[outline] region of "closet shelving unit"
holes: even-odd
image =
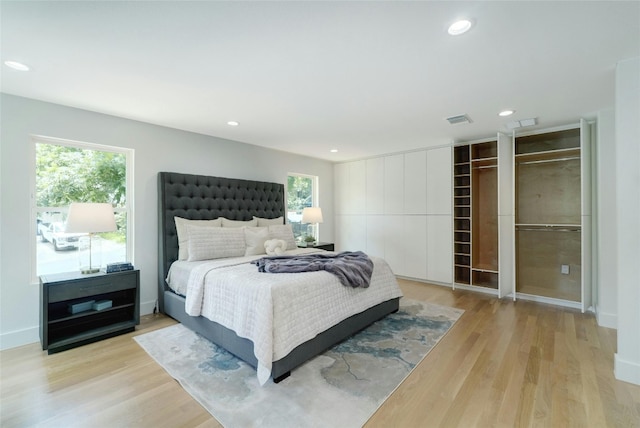
[[[582,119],[580,124],[530,132],[498,133],[496,138],[453,145],[454,205],[454,286],[495,294],[500,298],[525,299],[588,310],[592,306],[591,273],[592,266],[591,173],[592,166],[591,149],[594,123]]]
[[[520,295],[554,299],[579,304],[583,302],[583,248],[583,200],[584,170],[580,128],[563,130],[515,138],[515,252],[516,292]]]
[[[454,281],[460,284],[471,285],[471,196],[471,168],[470,145],[458,146],[454,148]]]
[[[454,262],[455,284],[478,287],[489,290],[497,290],[499,285],[498,262],[498,183],[497,167],[498,163],[497,141],[488,141],[454,147]]]

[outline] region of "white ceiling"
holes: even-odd
[[[455,2],[195,2],[175,1],[153,2],[55,2],[1,1],[1,60],[18,60],[32,67],[31,72],[19,72],[1,66],[2,92],[335,161],[346,160],[492,136],[512,120],[537,117],[541,128],[576,122],[581,117],[593,117],[598,110],[613,106],[615,62],[640,55],[640,2],[586,1],[558,2]],[[446,33],[447,26],[459,17],[471,18],[475,25],[469,33],[454,38]],[[451,125],[444,118],[467,113],[474,123]],[[505,107],[517,110],[511,118],[500,118],[496,114]],[[229,119],[241,122],[236,128],[226,125]]]

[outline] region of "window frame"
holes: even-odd
[[[126,260],[134,264],[134,223],[134,212],[133,207],[134,185],[133,181],[134,173],[134,149],[71,140],[37,135],[30,135],[30,222],[29,233],[31,261],[30,259],[31,283],[39,284],[37,252],[37,242],[33,237],[37,236],[36,226],[38,213],[54,211],[68,213],[68,207],[37,207],[36,190],[37,173],[36,168],[37,144],[48,144],[97,151],[116,153],[124,155],[126,168],[125,175],[126,201],[124,207],[114,207],[114,213],[125,212],[127,221],[126,244]]]

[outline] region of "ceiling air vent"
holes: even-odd
[[[513,121],[506,124],[506,125],[508,129],[512,130],[524,127],[536,125],[537,123],[537,118],[532,118],[528,119],[522,119],[518,121]]]
[[[465,114],[461,115],[453,116],[447,118],[446,120],[451,124],[466,123],[470,123],[472,122],[469,117]]]

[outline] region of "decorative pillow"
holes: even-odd
[[[244,229],[246,246],[245,256],[265,254],[265,242],[269,236],[269,232],[267,227],[249,227]]]
[[[272,256],[278,256],[284,253],[287,247],[287,243],[283,240],[279,239],[272,239],[265,241],[264,246],[267,255]]]
[[[254,215],[253,219],[258,221],[257,222],[257,226],[260,227],[264,227],[272,225],[282,225],[284,224],[284,220],[283,216],[277,217],[279,218],[270,219],[255,217]]]
[[[283,225],[273,225],[269,226],[269,239],[281,239],[285,241],[287,245],[286,250],[293,250],[297,248],[291,225],[292,224],[287,224]]]
[[[258,226],[258,222],[255,218],[251,220],[245,221],[230,220],[226,218],[222,218],[222,227],[230,228],[247,227],[254,227]]]
[[[174,218],[178,239],[179,252],[178,256],[178,260],[188,260],[189,257],[188,252],[188,240],[189,236],[187,230],[187,225],[196,225],[200,227],[222,227],[222,218],[218,218],[213,220],[191,220],[175,216]]]
[[[207,260],[230,257],[237,257],[244,256],[246,248],[244,228],[222,228],[200,227],[188,224],[187,229],[189,236],[188,246],[189,250],[188,261]]]

